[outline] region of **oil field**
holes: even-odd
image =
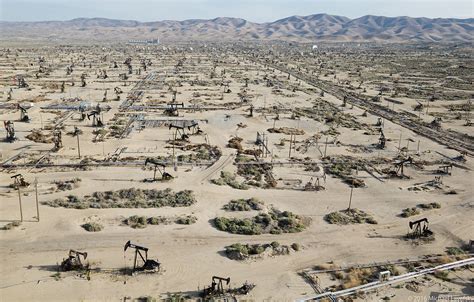
[[[364,42],[308,43],[273,41],[170,42],[145,39],[112,43],[20,42],[10,38],[0,47],[0,118],[4,124],[0,145],[0,254],[0,296],[3,301],[162,301],[212,300],[223,301],[406,301],[411,297],[436,297],[439,301],[473,296],[474,203],[473,196],[474,163],[473,110],[473,52],[471,44],[412,44]]]

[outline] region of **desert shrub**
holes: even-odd
[[[413,208],[407,208],[403,209],[401,214],[400,215],[400,216],[405,218],[416,215],[420,214],[420,211],[415,207],[411,207]]]
[[[343,225],[351,223],[351,219],[347,216],[342,214],[339,212],[333,212],[326,215],[325,215],[324,219],[329,223],[334,224],[341,224]]]
[[[244,183],[239,183],[236,179],[236,175],[229,172],[223,171],[221,171],[220,178],[216,179],[212,179],[211,182],[217,185],[227,185],[233,188],[242,190],[246,190],[250,187]]]
[[[89,222],[91,223],[86,223],[81,225],[82,228],[89,232],[98,232],[102,230],[103,229],[103,225],[100,224],[95,222]]]
[[[441,208],[441,204],[440,204],[436,202],[431,202],[433,203],[418,204],[418,207],[423,209],[426,210],[433,209],[437,209]]]
[[[456,256],[457,255],[461,255],[465,254],[465,250],[464,252],[461,248],[455,247],[448,247],[446,250],[447,254],[450,255]]]
[[[274,248],[278,248],[280,245],[280,243],[275,241],[271,242],[270,245]]]
[[[251,198],[249,199],[245,199],[231,200],[228,204],[224,205],[223,209],[230,211],[244,211],[257,210],[261,210],[262,208],[263,202],[259,200],[256,198]]]
[[[168,223],[168,220],[166,218],[158,216],[159,217],[151,217],[147,219],[147,224],[153,225],[166,224]]]
[[[194,216],[188,215],[189,216],[179,217],[174,221],[178,224],[183,224],[187,225],[194,224],[197,220],[198,219]]]
[[[129,217],[124,220],[123,221],[124,224],[128,225],[133,228],[144,228],[147,226],[148,222],[148,221],[147,217],[143,216],[134,215]]]
[[[248,245],[245,245],[240,243],[236,243],[226,247],[226,253],[236,252],[240,253],[244,255],[248,255],[249,253],[248,249]]]
[[[157,299],[153,297],[149,296],[141,296],[143,297],[136,298],[135,301],[138,302],[157,302]]]
[[[344,289],[350,288],[364,284],[368,282],[374,272],[371,269],[367,268],[360,269],[358,268],[352,268],[348,273],[344,279],[343,286]]]
[[[249,252],[250,255],[257,255],[263,253],[265,250],[265,246],[263,245],[257,244],[253,244],[255,245],[250,245]]]
[[[245,219],[232,218],[218,217],[213,220],[217,229],[231,233],[249,235],[256,235],[264,233],[276,234],[300,232],[306,228],[302,221],[301,217],[290,212],[282,212],[272,208],[267,215],[267,213],[262,213],[252,218],[243,218]]]
[[[189,225],[194,223],[198,220],[196,217],[191,215],[178,217],[172,218],[174,217],[164,217],[162,216],[150,217],[134,215],[123,220],[122,223],[129,226],[133,228],[144,228],[148,225],[152,225],[169,224],[173,223]]]
[[[21,225],[21,222],[19,221],[15,221],[8,223],[1,228],[1,230],[10,230]]]
[[[41,203],[53,207],[60,207],[80,209],[91,208],[155,208],[167,206],[174,207],[183,207],[193,205],[196,201],[193,192],[189,190],[180,191],[175,193],[170,189],[160,190],[150,189],[152,190],[131,188],[132,189],[123,189],[116,191],[95,192],[90,196],[86,196],[81,199],[71,194],[64,199],[57,199]]]
[[[274,256],[277,255],[285,255],[290,253],[290,247],[286,245],[281,245],[275,241],[271,243],[255,244],[246,244],[236,243],[225,247],[225,252],[227,257],[234,260],[244,260],[249,258],[253,256],[257,256],[261,255],[265,252],[267,252]]]
[[[390,271],[391,276],[396,276],[400,275],[400,271],[393,265],[386,265],[388,266],[383,266],[378,269],[381,271]]]
[[[450,281],[450,278],[447,276],[449,276],[449,272],[447,271],[437,271],[434,273],[433,274],[435,277],[444,281]]]
[[[348,224],[360,224],[364,223],[373,224],[377,224],[377,221],[373,217],[361,210],[357,209],[352,209],[348,210],[342,210],[337,212],[333,212],[328,214],[324,216],[324,220],[331,224],[347,225]]]
[[[74,178],[70,180],[58,181],[54,181],[54,183],[56,186],[58,191],[64,191],[71,190],[78,187],[79,186],[79,182],[81,182],[81,179],[79,178]]]
[[[293,243],[291,246],[292,249],[296,251],[299,251],[300,249],[300,245],[297,243]]]

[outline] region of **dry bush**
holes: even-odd
[[[336,212],[328,213],[324,218],[328,223],[333,224],[345,225],[350,224],[359,224],[364,223],[373,224],[377,224],[377,221],[373,217],[361,210],[357,209],[351,209],[349,210],[343,210]]]
[[[102,230],[104,226],[96,222],[89,222],[91,223],[86,223],[81,225],[81,227],[85,229],[86,231],[91,232],[98,232]]]
[[[228,204],[224,205],[223,209],[230,211],[245,211],[258,210],[262,210],[263,208],[263,202],[259,200],[256,198],[252,198],[248,199],[245,199],[231,200]]]
[[[262,213],[252,218],[242,218],[244,219],[234,218],[216,217],[214,221],[216,228],[220,230],[235,234],[256,235],[267,233],[274,234],[302,232],[306,227],[303,222],[303,218],[288,211],[281,212],[273,208],[267,213]]]
[[[21,222],[19,221],[14,221],[9,223],[8,223],[1,228],[1,230],[10,230],[17,227],[21,225]]]
[[[155,208],[167,206],[174,207],[182,207],[189,206],[197,202],[191,190],[185,190],[174,193],[170,188],[163,190],[153,190],[130,188],[132,189],[124,189],[116,191],[95,192],[90,196],[86,196],[81,199],[71,194],[64,199],[57,199],[50,201],[43,202],[42,204],[54,207],[60,207],[80,209],[93,208]]]

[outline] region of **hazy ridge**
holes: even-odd
[[[294,16],[267,23],[255,23],[243,19],[222,17],[209,20],[193,19],[181,21],[168,21],[142,22],[130,20],[118,20],[102,18],[79,18],[67,21],[15,22],[0,22],[0,39],[17,40],[78,40],[105,41],[150,38],[159,38],[164,41],[177,41],[196,40],[211,41],[234,40],[281,40],[302,42],[323,41],[375,41],[398,42],[473,42],[474,19],[431,18],[395,17],[373,16],[369,15],[354,19],[326,14],[317,14],[306,16]]]

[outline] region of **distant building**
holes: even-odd
[[[158,45],[159,43],[159,39],[133,39],[135,40],[130,40],[129,39],[128,44],[137,45]]]

